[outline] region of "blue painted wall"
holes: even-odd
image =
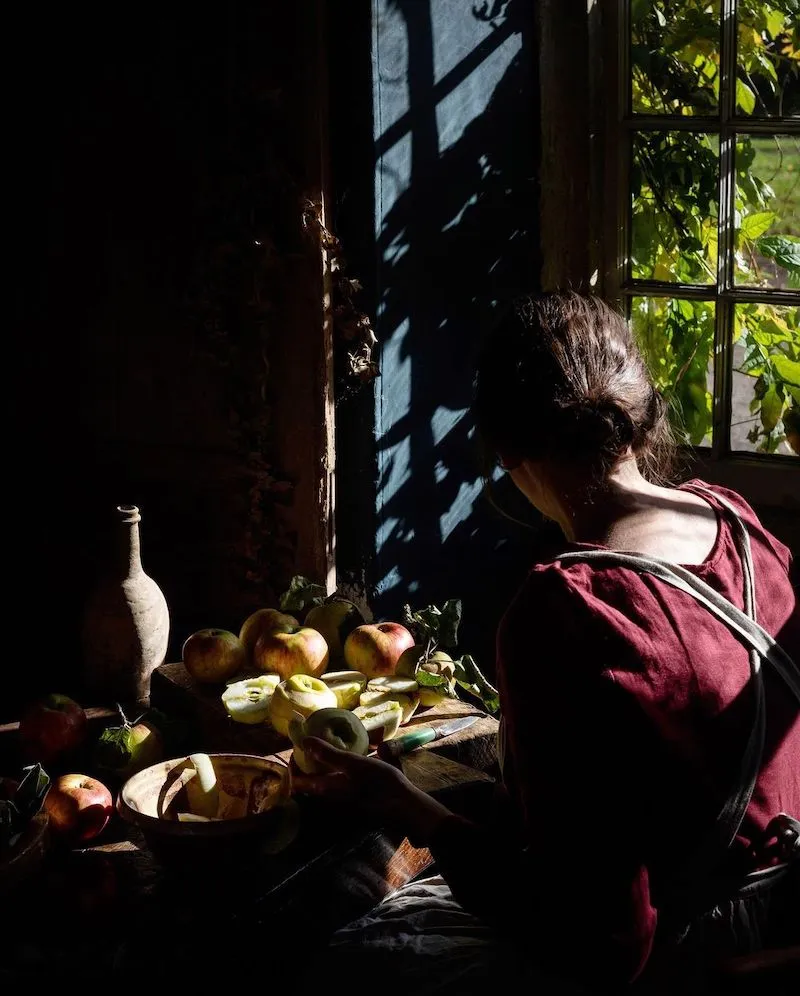
[[[373,603],[379,615],[394,616],[405,601],[417,607],[459,596],[465,605],[461,644],[490,666],[496,620],[528,561],[529,536],[501,519],[482,498],[469,410],[477,345],[498,305],[520,290],[534,289],[539,279],[536,181],[538,100],[532,36],[532,4],[523,0],[372,0],[372,65],[376,282],[374,297],[382,374],[375,388],[375,439],[377,447],[376,542],[372,567]],[[514,509],[514,495],[505,496]]]

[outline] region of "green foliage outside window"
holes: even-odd
[[[752,447],[762,452],[797,452],[800,433],[800,307],[769,304],[770,291],[800,290],[800,134],[748,134],[747,119],[800,118],[800,0],[739,0],[736,6],[736,116],[743,119],[736,131],[732,270],[735,286],[763,292],[763,303],[738,302],[731,325],[735,374],[751,385],[753,426],[747,437]],[[633,299],[631,317],[659,387],[671,402],[687,441],[695,446],[711,441],[715,291],[718,277],[719,137],[698,123],[698,131],[635,130],[631,153],[630,272],[634,279],[707,286],[710,300],[686,300],[677,289],[675,297]],[[634,114],[718,117],[719,110],[720,62],[720,0],[631,0],[631,101]]]

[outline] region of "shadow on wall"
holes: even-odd
[[[538,99],[534,67],[531,5],[517,0],[494,0],[474,4],[457,0],[376,0],[373,63],[375,68],[376,206],[378,233],[377,325],[382,370],[376,403],[376,431],[378,452],[377,537],[374,601],[378,615],[395,615],[405,601],[416,607],[460,597],[463,603],[462,648],[473,653],[491,673],[495,623],[529,562],[532,535],[505,522],[482,499],[470,406],[477,347],[498,306],[519,292],[537,289],[539,275],[536,168]],[[499,483],[501,499],[509,482]]]

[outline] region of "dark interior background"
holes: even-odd
[[[501,302],[539,282],[535,5],[519,0],[380,0],[374,33],[369,0],[326,4],[322,66],[311,4],[237,2],[223,7],[140,7],[125,13],[101,7],[16,8],[7,30],[10,95],[6,126],[13,324],[6,341],[6,640],[0,721],[14,719],[25,701],[46,690],[81,694],[80,620],[84,604],[114,551],[114,507],[127,502],[140,505],[143,566],[164,590],[171,612],[170,659],[195,628],[213,625],[236,629],[253,608],[274,603],[293,574],[310,572],[316,562],[308,537],[316,513],[310,429],[320,415],[313,367],[318,346],[318,256],[301,223],[299,204],[318,179],[320,118],[328,107],[333,229],[342,240],[349,269],[363,284],[361,305],[375,320],[382,374],[375,388],[355,385],[346,373],[346,343],[336,346],[337,560],[342,587],[364,595],[383,617],[457,596],[464,602],[463,643],[490,675],[495,623],[537,544],[552,536],[499,481],[499,501],[535,526],[533,532],[505,520],[481,497],[468,409],[475,349]],[[784,513],[763,510],[780,535],[796,539],[797,528]],[[390,84],[404,91],[407,107],[395,106]],[[387,196],[393,168],[406,178]]]

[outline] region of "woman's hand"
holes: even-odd
[[[397,830],[410,837],[415,844],[421,845],[425,843],[442,820],[451,814],[447,808],[413,785],[398,767],[371,756],[364,756],[336,748],[319,738],[307,737],[302,744],[303,752],[325,770],[320,774],[305,774],[292,767],[292,791],[343,802],[351,802],[390,829]]]

